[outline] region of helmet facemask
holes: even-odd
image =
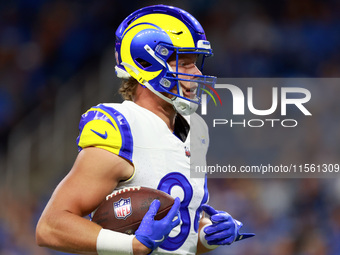
[[[166,71],[163,77],[160,81],[160,91],[165,92],[173,96],[171,100],[177,112],[183,115],[189,115],[195,112],[201,102],[201,95],[203,91],[202,88],[211,86],[213,87],[216,81],[216,77],[212,76],[202,75],[205,58],[212,55],[211,49],[197,48],[186,48],[167,46],[161,43],[158,51],[156,49],[156,57],[161,53],[157,52],[162,50],[164,52],[167,47],[173,51],[172,57],[168,58],[167,65],[164,60],[164,66],[166,66]],[[200,71],[200,74],[196,74],[180,72],[179,68],[181,56],[188,55],[195,55],[196,59],[194,63],[195,67]],[[171,60],[175,60],[175,67],[173,68],[168,64]]]

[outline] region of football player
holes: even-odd
[[[93,107],[83,114],[79,126],[80,133],[77,140],[79,153],[72,169],[55,190],[37,225],[36,236],[38,244],[62,251],[80,253],[117,254],[191,254],[202,253],[223,245],[252,236],[252,234],[239,234],[239,228],[243,225],[224,211],[217,211],[208,204],[207,178],[190,178],[190,167],[194,164],[204,165],[209,141],[207,126],[201,117],[195,113],[200,101],[199,93],[204,86],[213,86],[217,78],[201,74],[204,58],[212,55],[211,47],[200,24],[192,15],[178,8],[164,5],[156,5],[143,8],[134,12],[123,21],[116,31],[116,75],[124,80],[120,92],[126,100],[120,104],[115,103],[101,104]],[[96,209],[102,200],[114,190],[133,186],[143,186],[161,190],[176,198],[174,204],[166,217],[159,221],[152,219],[159,207],[159,201],[155,200],[151,205],[140,226],[133,236],[105,229],[83,217]],[[202,209],[209,216],[202,218]],[[197,64],[198,59],[202,59],[201,66]]]

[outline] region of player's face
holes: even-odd
[[[184,73],[190,75],[202,75],[201,71],[197,68],[196,64],[197,56],[196,54],[181,54],[180,56],[179,54],[178,65],[178,72],[180,73]],[[194,99],[196,96],[197,83],[195,81],[196,78],[185,75],[178,75],[179,78],[187,79],[191,79],[193,81],[180,81],[180,84],[183,92],[183,96],[192,99]],[[173,59],[168,62],[171,67],[175,72],[176,69],[176,59]],[[172,90],[172,92],[177,92],[177,88],[175,86]]]

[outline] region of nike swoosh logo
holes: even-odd
[[[159,240],[155,240],[156,243],[161,242],[163,242],[165,238],[164,234],[163,237]]]
[[[95,133],[97,135],[104,139],[107,139],[108,135],[106,130],[104,134],[103,134],[96,131],[92,129],[90,130]]]

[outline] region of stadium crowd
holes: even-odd
[[[112,72],[114,64],[113,57],[114,31],[118,24],[133,10],[162,1],[130,1],[128,5],[121,1],[12,0],[0,2],[0,153],[6,154],[7,138],[11,128],[36,106],[49,112],[57,88],[83,69],[98,72],[97,66],[105,49],[112,44]],[[213,60],[207,63],[205,73],[222,77],[340,77],[340,2],[315,0],[247,1],[200,0],[196,1],[163,1],[187,10],[201,22],[212,45],[214,52]],[[209,179],[212,206],[220,206],[236,218],[242,220],[249,230],[257,233],[254,238],[215,250],[210,254],[293,255],[340,255],[340,179],[236,179]],[[35,225],[48,195],[43,189],[37,194],[27,194],[25,200],[17,201],[10,187],[3,185],[0,190],[0,255],[35,254],[63,254],[37,247],[34,240]],[[307,162],[312,159],[327,160],[330,154],[340,154],[339,146],[340,110],[337,97],[335,92],[324,96],[325,103],[317,106],[324,124],[310,122],[309,134],[305,140],[287,141],[285,137],[275,136],[275,140],[282,145],[282,159],[295,156],[290,153],[291,146],[301,147],[301,159]],[[248,149],[244,158],[250,157],[253,149]],[[263,139],[264,146],[271,140]],[[239,143],[247,142],[241,136]]]

